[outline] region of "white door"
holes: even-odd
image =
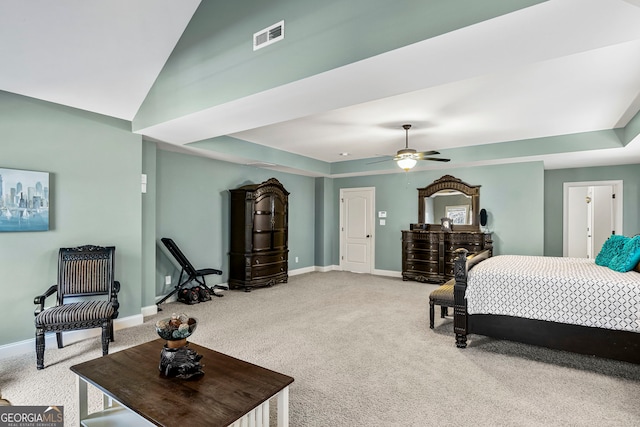
[[[594,259],[600,251],[604,243],[615,230],[615,226],[613,220],[614,200],[613,196],[614,192],[612,184],[604,186],[590,186],[588,194],[590,201],[588,210],[589,226],[587,241],[588,258]]]
[[[568,197],[568,206],[571,220],[567,222],[568,234],[568,252],[566,256],[578,258],[588,258],[587,245],[587,240],[589,225],[588,226],[587,197],[588,187],[570,187]]]
[[[370,188],[340,189],[340,266],[342,270],[347,271],[366,273],[372,273],[375,246],[373,233],[374,229],[374,202],[375,188]]]
[[[563,223],[563,256],[589,258],[594,259],[599,252],[604,242],[612,234],[623,234],[622,225],[622,181],[603,181],[599,182],[580,182],[564,184]]]

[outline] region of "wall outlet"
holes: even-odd
[[[165,276],[165,283],[166,285],[170,285],[172,280],[172,277],[170,275],[166,275],[168,276]]]
[[[296,255],[295,259],[295,263],[298,263],[298,258]]]

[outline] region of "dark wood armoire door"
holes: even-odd
[[[267,286],[288,281],[288,192],[274,177],[262,183],[247,185],[231,190],[231,212],[230,273],[229,284],[231,288],[243,288],[247,291],[254,287]]]

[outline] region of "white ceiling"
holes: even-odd
[[[132,120],[199,4],[201,0],[101,0],[95,1],[73,0],[36,0],[22,1],[0,0],[0,89],[19,94],[127,120]]]
[[[412,123],[408,145],[419,150],[436,150],[624,127],[640,109],[640,0],[551,0],[551,1],[293,83],[141,130],[145,136],[177,146],[221,135],[226,135],[328,162],[366,158],[393,154],[404,145],[403,123]],[[82,0],[31,0],[27,2],[0,0],[0,89],[131,121],[199,3],[195,0],[116,0],[87,2]],[[640,137],[626,147],[580,153],[536,156],[549,168],[614,164],[640,163]],[[199,154],[222,159],[217,153],[195,150]],[[264,109],[278,99],[278,108]],[[240,154],[236,161],[251,161]]]

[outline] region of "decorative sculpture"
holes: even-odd
[[[161,352],[159,370],[167,378],[173,377],[185,379],[204,374],[200,360],[203,356],[188,347],[187,338],[195,331],[197,324],[197,319],[189,317],[185,314],[178,315],[174,313],[169,319],[161,319],[156,324],[156,330],[159,336],[167,341]]]

